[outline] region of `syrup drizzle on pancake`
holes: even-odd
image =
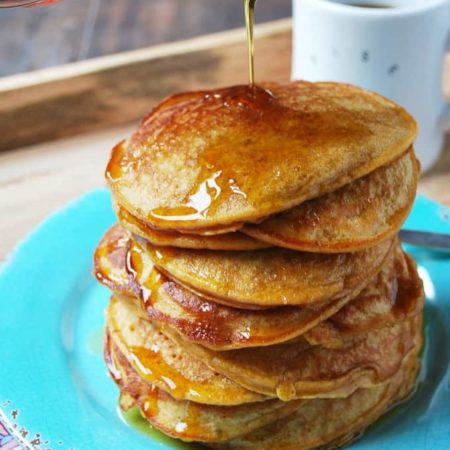
[[[126,269],[132,276],[137,283],[137,287],[140,291],[140,296],[145,305],[151,305],[155,302],[155,297],[159,288],[168,279],[162,274],[153,268],[153,266],[148,264],[144,264],[143,257],[144,257],[143,252],[145,251],[136,241],[131,241],[126,253]]]
[[[135,346],[130,348],[131,360],[138,372],[143,379],[148,379],[150,383],[154,383],[154,380],[157,379],[166,386],[166,390],[177,398],[185,398],[188,393],[190,397],[200,397],[201,395],[197,390],[188,387],[188,383],[185,377],[184,377],[170,367],[162,358],[157,343],[154,343],[152,346],[147,348]],[[209,395],[208,392],[203,395]]]

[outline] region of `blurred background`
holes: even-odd
[[[169,42],[244,26],[243,7],[243,0],[63,0],[48,7],[14,8],[0,9],[0,76],[6,76],[144,47],[165,42]],[[259,0],[255,13],[255,22],[260,23],[291,16],[291,0]]]
[[[51,212],[88,190],[104,186],[103,169],[111,148],[123,138],[129,136],[139,119],[164,96],[180,91],[248,82],[247,43],[245,33],[243,0],[61,0],[51,5],[26,8],[0,8],[0,218],[0,262],[21,236]],[[286,81],[291,77],[292,20],[292,0],[258,0],[255,12],[256,32],[256,80]],[[310,45],[297,46],[313,65],[329,56],[351,75],[384,73],[396,60],[385,66],[377,62],[375,48],[368,64],[367,48],[360,36],[350,34],[356,28],[335,23],[336,34],[330,34],[330,24],[322,26],[316,15],[312,21],[309,15],[299,29],[311,31]],[[421,181],[421,191],[450,206],[450,135],[446,136],[445,150],[436,165]],[[397,80],[405,74],[410,75],[421,85],[434,87],[441,99],[441,83],[430,83],[418,78],[416,70],[404,70],[404,66],[388,79]],[[407,27],[416,38],[426,43],[432,40],[420,27]],[[328,36],[331,43],[318,57],[317,29],[322,37]],[[450,99],[450,54],[447,54],[444,90]],[[417,52],[415,46],[408,45],[420,67],[425,66],[424,55]],[[379,53],[387,57],[392,53],[392,46],[385,44]],[[343,62],[336,58],[338,44],[342,46],[341,54],[349,59]],[[294,4],[303,4],[317,5],[316,0],[295,0]],[[347,31],[350,46],[342,42],[343,31]],[[337,75],[334,69],[325,76],[334,79]],[[226,32],[218,36],[200,37],[217,32]],[[436,59],[441,66],[443,56],[440,51]],[[10,2],[20,0],[0,0],[0,6]],[[362,35],[366,35],[367,27],[361,25]],[[352,3],[357,0],[333,0]],[[399,38],[394,29],[395,42]]]

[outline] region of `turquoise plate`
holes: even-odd
[[[22,449],[126,450],[196,448],[164,437],[133,416],[123,417],[117,410],[117,389],[107,375],[101,356],[101,334],[104,310],[109,297],[108,291],[95,282],[91,274],[92,254],[101,235],[115,221],[108,191],[102,190],[90,193],[49,218],[22,242],[1,269],[0,276],[0,423],[0,450]],[[423,355],[424,363],[417,392],[408,403],[398,407],[369,429],[364,437],[352,446],[356,449],[397,450],[450,449],[450,256],[408,247],[419,263],[421,275],[425,283],[427,298],[425,329],[426,345]],[[423,197],[418,197],[406,226],[418,229],[450,233],[450,211]]]

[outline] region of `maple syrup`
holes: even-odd
[[[166,279],[160,272],[156,270],[146,254],[144,248],[137,242],[134,240],[130,242],[126,257],[126,271],[132,276],[136,282],[140,297],[144,303],[145,306],[151,306],[156,300],[157,292],[160,287],[166,280]]]
[[[254,9],[256,0],[244,0],[245,20],[246,24],[247,38],[248,49],[249,79],[250,84],[253,85],[254,83],[254,34],[253,30],[254,26]]]
[[[162,385],[173,395],[177,398],[182,398],[186,396],[187,392],[186,385],[188,384],[186,379],[178,371],[167,364],[162,356],[156,343],[150,348],[139,347],[135,346],[130,348],[131,358],[133,365],[141,377],[151,383],[158,382]]]
[[[200,444],[183,442],[177,439],[172,438],[164,434],[152,426],[141,414],[138,407],[133,407],[126,411],[124,411],[119,408],[118,413],[121,419],[130,427],[138,431],[144,435],[151,438],[161,444],[174,449],[193,450],[205,450],[205,447],[201,446]]]

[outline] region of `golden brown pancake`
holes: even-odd
[[[99,243],[94,255],[94,275],[100,282],[118,294],[140,298],[147,302],[147,296],[151,295],[151,283],[155,281],[161,277],[161,273],[155,269],[153,263],[146,253],[142,248],[147,246],[140,239],[141,245],[133,238],[130,232],[119,225],[115,224],[106,232]],[[142,269],[138,274],[132,263],[140,256]],[[239,305],[243,308],[254,309],[264,309],[256,305]],[[146,282],[141,285],[137,282],[137,278],[143,280],[148,278]]]
[[[413,203],[417,186],[418,166],[412,148],[407,153],[395,161],[329,194],[316,198],[268,219],[257,225],[248,225],[242,229],[247,234],[270,244],[302,251],[321,252],[351,252],[364,249],[394,235],[406,218]]]
[[[389,271],[385,268],[380,272],[376,283],[371,284],[355,299],[347,304],[335,314],[308,331],[303,336],[310,344],[331,347],[343,345],[346,339],[363,334],[370,330],[375,330],[400,322],[418,314],[424,307],[424,295],[422,283],[418,275],[415,264],[411,257],[397,247],[393,270]]]
[[[378,272],[392,249],[393,241],[389,240],[363,251],[343,254],[317,254],[274,248],[243,252],[235,252],[181,249],[166,247],[155,247],[148,243],[144,244],[155,266],[164,273],[201,296],[217,302],[243,308],[253,305],[259,307],[271,307],[283,305],[303,305],[334,300],[354,293],[354,296],[371,281]]]
[[[135,405],[139,407],[143,416],[154,426],[170,436],[184,440],[210,442],[209,446],[219,449],[249,449],[262,450],[271,448],[297,450],[301,441],[305,449],[328,443],[344,443],[354,437],[355,433],[374,421],[389,406],[404,398],[410,391],[414,385],[418,364],[416,351],[406,358],[401,368],[387,383],[368,389],[359,389],[348,398],[338,399],[318,399],[283,402],[275,400],[228,407],[198,404],[194,402],[175,400],[169,395],[155,387],[144,382],[119,349],[107,339],[105,347],[105,358],[110,374],[120,389],[120,404],[123,409],[127,409]],[[283,446],[274,447],[275,443]]]
[[[403,108],[380,96],[350,85],[334,83],[313,83],[299,81],[284,84],[270,83],[263,86],[238,86],[208,91],[178,94],[165,100],[145,117],[131,139],[118,145],[113,150],[105,175],[116,201],[141,221],[162,230],[220,233],[241,227],[244,222],[254,222],[335,190],[394,160],[411,146],[417,132],[416,122]]]
[[[344,346],[336,348],[327,348],[300,342],[263,347],[216,352],[182,340],[179,335],[168,329],[163,330],[179,343],[184,350],[196,356],[212,369],[250,390],[269,396],[277,396],[281,399],[287,401],[297,398],[330,397],[346,397],[361,387],[371,387],[385,381],[397,371],[405,358],[421,341],[421,317],[417,316],[405,322],[370,332],[358,338],[347,341]]]
[[[139,296],[140,292],[140,288],[136,285],[133,275],[126,270],[127,260],[127,255],[131,246],[131,234],[119,225],[116,224],[107,230],[107,231],[101,239],[94,253],[93,263],[94,267],[94,275],[98,281],[113,291],[128,296]]]
[[[157,283],[152,282],[151,295],[143,305],[149,316],[160,327],[174,328],[185,340],[215,350],[228,350],[242,348],[267,346],[288,341],[300,336],[311,344],[332,347],[344,345],[345,341],[355,336],[403,321],[416,314],[422,309],[424,300],[422,286],[410,257],[407,264],[400,248],[398,248],[396,258],[385,265],[376,279],[351,301],[346,298],[325,304],[317,308],[299,307],[283,307],[259,311],[246,311],[221,305],[202,299],[161,275]]]
[[[369,389],[359,389],[347,398],[335,399],[315,399],[302,403],[295,413],[291,415],[243,436],[236,438],[225,444],[213,444],[209,446],[218,450],[284,450],[335,449],[351,442],[361,436],[364,429],[374,422],[392,406],[405,399],[414,389],[419,363],[415,353],[392,378],[388,383]]]
[[[135,218],[123,208],[117,205],[115,208],[119,221],[121,225],[136,235],[140,236],[155,245],[160,246],[169,246],[194,249],[227,250],[252,250],[270,247],[270,244],[257,240],[245,234],[238,232],[233,232],[208,236],[191,234],[174,231],[163,231],[154,229],[147,224]]]
[[[247,311],[220,305],[198,297],[156,271],[144,252],[139,255],[139,264],[134,265],[136,251],[127,256],[132,247],[139,244],[129,242],[129,233],[116,225],[107,232],[96,252],[96,272],[99,280],[116,292],[129,297],[139,297],[150,318],[162,326],[169,326],[176,329],[184,339],[217,350],[271,345],[292,339],[302,334],[311,345],[338,346],[345,340],[356,335],[401,321],[416,314],[423,306],[423,289],[413,261],[398,246],[395,250],[394,268],[391,262],[387,262],[374,282],[370,284],[355,298],[342,308],[348,302],[346,298],[314,308],[300,307],[286,307],[257,311]],[[125,264],[127,260],[135,273],[128,273]]]
[[[226,350],[248,347],[272,345],[289,340],[301,335],[310,343],[315,345],[336,346],[352,336],[398,322],[416,314],[423,304],[422,287],[412,260],[397,246],[377,277],[354,299],[345,298],[314,307],[280,307],[257,311],[242,310],[218,304],[199,297],[158,272],[138,243],[130,241],[129,233],[119,226],[114,226],[105,235],[96,252],[95,266],[98,278],[115,292],[128,297],[138,298],[151,319],[160,326],[170,326],[180,333],[184,340],[199,344],[214,350]],[[108,260],[108,250],[112,256]]]
[[[200,404],[190,401],[176,400],[168,394],[143,380],[121,352],[119,348],[107,341],[105,348],[105,359],[112,377],[120,389],[120,406],[125,410],[137,405],[141,411],[142,415],[154,426],[170,436],[189,441],[222,442],[250,432],[260,427],[293,413],[302,401],[296,401],[287,403],[276,400],[232,406],[221,406]]]
[[[131,303],[112,298],[107,311],[107,331],[112,341],[120,350],[139,374],[142,379],[168,393],[176,399],[196,401],[200,403],[220,405],[235,405],[266,400],[265,396],[248,390],[210,369],[198,359],[185,352],[173,341],[158,331],[149,320],[142,319]]]
[[[96,278],[116,293],[126,297],[131,302],[135,299],[142,304],[143,309],[147,311],[148,316],[160,326],[172,326],[187,340],[217,350],[224,350],[236,348],[272,345],[296,337],[337,312],[352,297],[346,297],[313,307],[283,307],[261,310],[248,311],[214,303],[196,295],[157,271],[146,253],[139,244],[131,240],[130,233],[117,225],[106,232],[95,253]]]

